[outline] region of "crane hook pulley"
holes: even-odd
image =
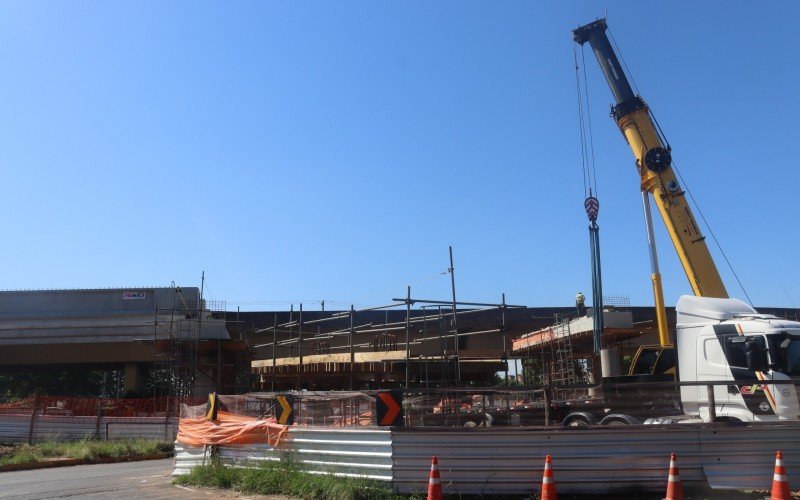
[[[590,194],[590,196],[585,199],[584,206],[588,217],[591,222],[596,223],[599,212],[599,200]]]

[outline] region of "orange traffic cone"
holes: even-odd
[[[427,500],[442,500],[443,496],[438,465],[438,460],[436,456],[433,456],[429,478]]]
[[[546,456],[541,489],[540,500],[556,500],[557,498],[555,481],[551,466],[551,455],[546,455]]]
[[[791,500],[790,490],[782,457],[782,451],[777,451],[775,463],[771,494],[770,500]]]
[[[675,453],[671,453],[667,489],[665,500],[682,500],[684,499],[682,486],[679,475],[679,470],[677,464],[677,458]]]

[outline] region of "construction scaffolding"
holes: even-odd
[[[185,298],[180,287],[175,287],[176,292],[173,296],[171,304],[156,304],[154,314],[154,364],[151,376],[154,400],[172,401],[194,396],[197,368],[199,333],[200,303]],[[176,412],[178,408],[167,405],[165,411],[168,416]]]
[[[171,304],[156,304],[154,314],[154,363],[150,378],[152,395],[155,400],[170,402],[164,410],[167,416],[175,415],[178,410],[178,403],[212,392],[241,393],[252,389],[252,378],[249,365],[253,355],[250,340],[253,328],[238,321],[225,321],[225,302],[205,301],[200,297],[194,298],[184,295],[180,287],[176,287]]]
[[[556,314],[551,325],[526,334],[513,341],[512,353],[522,359],[523,371],[523,378],[525,385],[542,387],[561,387],[591,384],[597,380],[597,357],[594,353],[593,324],[594,311],[590,309],[583,314],[577,310]],[[603,301],[606,304],[602,313],[604,326],[601,339],[603,348],[619,345],[623,341],[641,336],[641,329],[634,326],[632,318],[629,299],[623,296],[604,296]]]
[[[292,305],[288,322],[279,323],[275,313],[272,327],[257,329],[255,333],[272,337],[272,342],[258,346],[271,348],[271,358],[253,361],[253,371],[260,376],[262,390],[335,388],[352,390],[385,387],[426,388],[457,387],[465,383],[497,384],[498,380],[482,380],[487,373],[507,372],[509,343],[505,326],[506,312],[510,309],[525,309],[525,306],[506,305],[504,295],[499,303],[480,303],[414,298],[408,286],[406,297],[396,298],[389,304],[357,310],[352,305],[349,311],[333,312],[315,311],[314,317],[301,303],[296,313]],[[486,328],[485,322],[470,321],[470,315],[497,311],[495,328]],[[395,310],[394,319],[390,321],[389,310]],[[398,318],[404,308],[402,319]]]
[[[549,344],[549,362],[545,363],[544,358],[542,365],[548,367],[546,379],[550,385],[568,385],[577,383],[575,360],[570,327],[570,321],[578,315],[576,314],[564,314],[556,315],[554,319],[553,334],[553,339]],[[544,356],[547,351],[543,349],[542,356]]]

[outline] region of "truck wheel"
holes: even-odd
[[[628,415],[622,414],[612,414],[606,416],[600,421],[600,425],[610,426],[612,425],[616,426],[621,425],[638,424],[642,423],[634,417]]]
[[[569,417],[564,421],[562,425],[566,427],[588,427],[591,423],[586,417],[580,416],[572,416],[574,417]]]

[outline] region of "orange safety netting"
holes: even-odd
[[[204,418],[184,418],[180,419],[177,441],[183,444],[194,446],[229,444],[252,444],[261,443],[268,444],[274,447],[279,445],[289,426],[278,424],[275,418],[262,419],[225,412],[220,410],[215,421]]]

